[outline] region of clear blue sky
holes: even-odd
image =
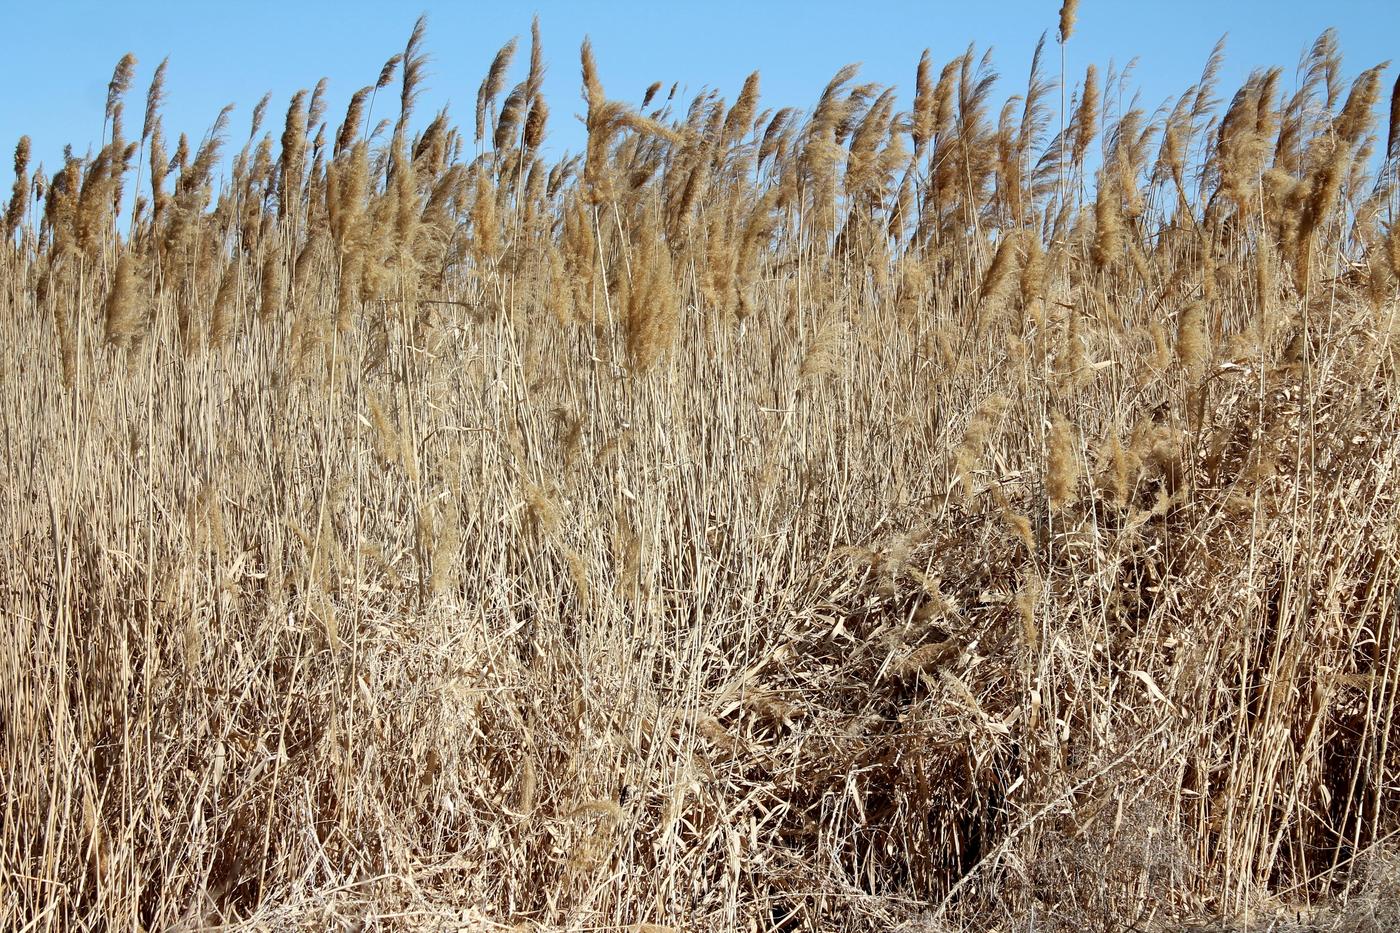
[[[847,62],[863,62],[863,80],[897,85],[907,106],[919,53],[928,46],[938,66],[973,43],[993,48],[1003,97],[1023,86],[1032,49],[1042,32],[1055,30],[1060,0],[1001,0],[997,3],[873,0],[836,2],[614,2],[450,3],[437,0],[355,2],[208,2],[0,2],[0,18],[8,37],[0,64],[0,147],[4,148],[3,185],[7,190],[9,153],[20,134],[32,135],[36,156],[52,171],[66,142],[82,153],[100,136],[107,80],[119,56],[134,51],[140,63],[128,106],[128,135],[138,132],[146,85],[160,59],[170,56],[164,124],[171,142],[182,129],[196,140],[225,103],[235,103],[229,143],[241,146],[252,107],[267,90],[274,94],[267,121],[276,139],[291,93],[329,77],[329,119],[338,122],[350,92],[374,81],[384,60],[401,49],[417,15],[428,14],[429,88],[419,107],[423,117],[450,101],[458,125],[470,126],[477,87],[495,51],[512,36],[522,37],[513,78],[524,72],[531,15],[540,14],[549,73],[545,91],[552,108],[550,134],[556,151],[580,145],[578,44],[591,34],[608,96],[636,100],[651,81],[679,82],[692,93],[711,86],[731,101],[749,71],[762,71],[763,106],[810,106],[831,74]],[[1134,79],[1149,111],[1194,81],[1215,40],[1229,33],[1222,91],[1226,96],[1253,66],[1283,65],[1289,87],[1299,55],[1326,26],[1338,28],[1348,74],[1400,55],[1400,0],[1305,2],[1249,0],[1082,0],[1068,56],[1070,74],[1081,75],[1085,64],[1138,61]],[[1058,72],[1058,53],[1051,44],[1050,70]]]

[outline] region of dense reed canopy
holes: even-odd
[[[423,22],[336,119],[322,83],[294,95],[279,125],[267,99],[189,136],[162,123],[165,64],[154,70],[139,120],[127,119],[140,64],[127,55],[111,76],[101,149],[38,168],[21,138],[0,241],[0,533],[0,928],[33,930],[282,929],[1124,930],[1330,903],[1317,924],[1381,915],[1400,884],[1387,843],[1400,828],[1397,495],[1400,92],[1384,121],[1384,65],[1348,72],[1332,32],[1317,38],[1294,74],[1270,67],[1225,90],[1217,46],[1197,84],[1153,111],[1112,68],[1065,74],[1076,14],[1070,2],[1026,69],[1001,79],[983,51],[911,63],[912,95],[869,83],[843,67],[808,109],[766,103],[756,71],[733,101],[656,84],[632,101],[603,86],[589,44],[580,53],[586,150],[559,160],[541,156],[551,123],[574,102],[545,103],[540,29],[491,61],[469,116],[415,111],[430,47]]]

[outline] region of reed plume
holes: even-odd
[[[119,348],[126,348],[141,334],[147,312],[146,284],[138,267],[140,259],[130,251],[126,251],[119,257],[105,304],[105,340]]]
[[[488,120],[494,109],[494,104],[503,87],[505,75],[509,68],[517,47],[517,40],[513,38],[500,49],[490,65],[488,72],[478,90],[476,108],[476,140],[479,144],[486,135]]]
[[[137,61],[133,53],[127,53],[118,62],[108,86],[104,119],[104,129],[110,129],[110,138],[114,143],[122,139],[122,99],[129,90],[134,77]]]
[[[1059,26],[1058,30],[1059,40],[1061,44],[1067,43],[1073,32],[1077,16],[1078,0],[1063,0],[1059,13]]]
[[[13,165],[15,177],[12,187],[11,195],[3,216],[4,238],[6,242],[12,241],[26,213],[30,187],[28,168],[32,140],[27,136],[21,136],[16,145],[13,158]]]

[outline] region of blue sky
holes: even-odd
[[[449,101],[459,125],[471,125],[476,89],[495,51],[512,36],[522,37],[515,72],[523,72],[532,14],[539,13],[549,71],[545,91],[552,108],[550,131],[556,151],[580,145],[578,44],[591,34],[608,96],[636,100],[651,81],[678,82],[692,93],[708,85],[731,100],[750,70],[762,71],[763,106],[810,106],[831,74],[847,62],[862,62],[863,80],[897,85],[907,106],[919,53],[928,46],[938,66],[972,43],[993,48],[1003,97],[1023,86],[1034,44],[1056,25],[1060,0],[1003,0],[996,4],[870,0],[792,3],[560,2],[537,0],[533,3],[357,2],[86,2],[24,3],[0,0],[0,19],[9,37],[0,67],[6,102],[0,108],[0,145],[7,156],[20,134],[32,135],[36,156],[52,171],[66,142],[83,152],[100,137],[106,86],[117,58],[131,50],[140,62],[128,109],[128,127],[139,126],[146,85],[160,59],[170,56],[164,124],[171,140],[183,129],[196,141],[224,104],[235,103],[229,142],[241,146],[253,106],[267,90],[273,94],[268,121],[277,136],[291,94],[329,77],[329,117],[338,122],[350,93],[375,79],[385,58],[401,49],[417,15],[428,14],[429,87],[418,112],[425,116]],[[1253,66],[1283,65],[1289,87],[1300,52],[1328,25],[1339,30],[1348,75],[1400,54],[1400,1],[1354,0],[1327,3],[1083,0],[1067,55],[1070,75],[1081,75],[1086,64],[1137,61],[1134,80],[1149,111],[1194,81],[1216,39],[1229,33],[1222,89],[1227,96]],[[1047,66],[1058,73],[1059,59],[1053,43]]]

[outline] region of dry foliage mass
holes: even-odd
[[[578,157],[546,160],[541,36],[502,49],[479,88],[473,126],[414,111],[426,64],[424,23],[337,121],[327,119],[325,82],[292,98],[282,129],[264,130],[265,98],[245,135],[225,110],[201,137],[169,139],[161,121],[164,66],[155,71],[139,128],[125,120],[137,62],[127,55],[111,78],[101,150],[37,171],[21,139],[0,242],[0,415],[6,440],[0,495],[0,928],[32,930],[281,929],[1136,929],[1326,899],[1373,876],[1370,919],[1382,923],[1385,843],[1400,827],[1397,445],[1398,97],[1384,123],[1383,65],[1345,77],[1334,34],[1320,36],[1292,79],[1272,67],[1220,98],[1218,46],[1198,83],[1155,112],[1139,107],[1122,72],[1064,75],[1075,10],[1067,2],[1057,31],[1004,102],[990,58],[972,48],[940,68],[924,54],[908,101],[842,68],[809,110],[764,108],[756,72],[732,103],[708,90],[687,102],[658,83],[637,103],[608,95],[586,43],[581,56],[587,147]]]

